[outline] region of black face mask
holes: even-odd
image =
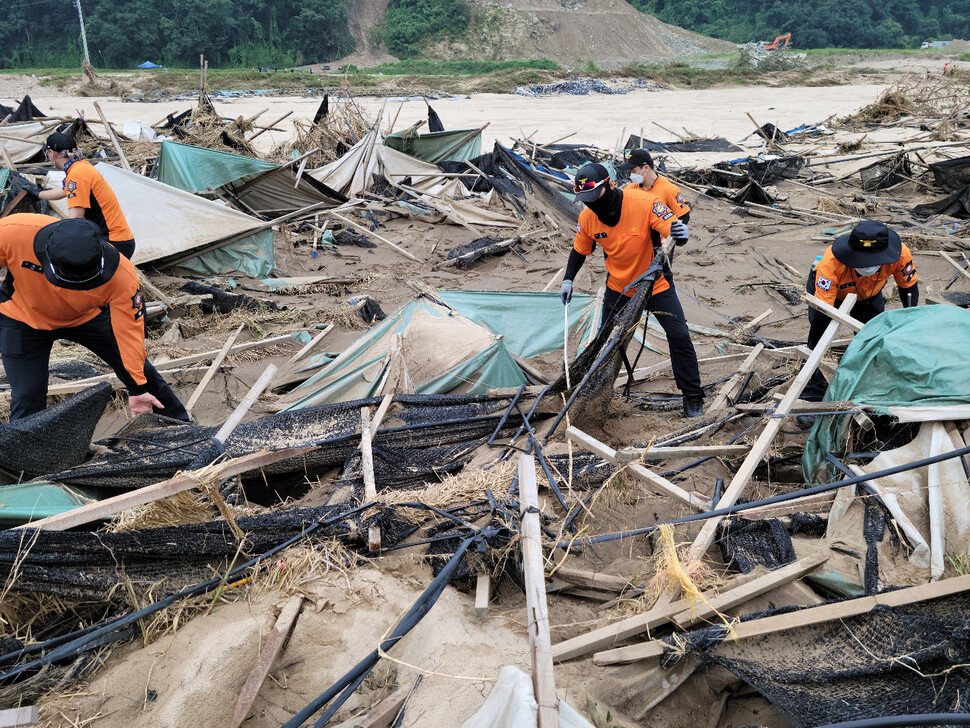
[[[621,191],[612,187],[608,187],[602,196],[593,201],[585,203],[588,208],[592,210],[598,219],[605,225],[612,227],[618,224],[621,214],[621,209],[623,196]]]

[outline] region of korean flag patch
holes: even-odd
[[[818,276],[815,284],[817,289],[828,292],[832,286],[832,282],[828,279],[821,276]]]

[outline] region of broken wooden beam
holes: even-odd
[[[354,222],[348,218],[336,212],[332,211],[327,214],[335,217],[364,235],[374,237],[411,260],[421,263],[422,261],[415,256],[398,245],[392,242],[375,232]]]
[[[719,445],[697,446],[688,445],[668,447],[658,446],[645,448],[629,447],[616,452],[615,459],[616,464],[640,461],[656,461],[676,458],[695,457],[739,457],[747,454],[752,448],[748,445]]]
[[[364,503],[374,503],[377,499],[376,481],[374,471],[371,422],[369,407],[361,407],[361,461],[364,490]],[[376,525],[371,525],[368,530],[368,548],[373,553],[378,553],[381,548],[381,534],[380,527]]]
[[[477,574],[475,597],[475,616],[479,619],[486,619],[491,593],[491,580],[490,575],[486,572]]]
[[[527,598],[527,623],[532,662],[532,677],[537,707],[537,728],[558,728],[558,699],[556,695],[553,671],[553,662],[546,596],[546,588],[535,465],[535,458],[531,455],[524,454],[519,457],[518,469],[521,524],[521,540],[522,562]]]
[[[709,510],[711,506],[710,499],[695,492],[688,492],[638,463],[631,463],[625,466],[631,474],[649,484],[659,492],[673,497],[685,504],[700,511]],[[615,450],[575,427],[568,427],[566,431],[567,438],[587,450],[615,464],[618,463]]]
[[[864,324],[851,316],[848,312],[845,312],[825,302],[813,295],[804,292],[800,298],[809,306],[823,313],[831,319],[837,320],[844,325],[856,332],[861,330]]]
[[[205,374],[188,401],[185,406],[186,411],[191,415],[192,410],[198,402],[206,388],[220,368],[227,355],[245,326],[243,322],[228,338],[219,352],[214,358]]]
[[[736,397],[746,377],[747,373],[751,371],[758,356],[765,349],[764,344],[759,343],[745,359],[737,370],[721,388],[708,409],[709,414],[721,410]]]

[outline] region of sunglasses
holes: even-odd
[[[581,192],[595,189],[607,180],[592,181],[594,180],[584,180],[576,183],[575,182],[574,191],[577,194]]]

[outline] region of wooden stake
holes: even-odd
[[[354,222],[348,218],[336,212],[328,213],[365,235],[374,237],[413,261],[421,263],[422,261],[404,249],[376,233]]]
[[[477,574],[475,598],[475,616],[479,619],[485,619],[487,615],[488,607],[490,599],[491,585],[490,575],[486,573]]]
[[[374,503],[377,499],[377,494],[373,460],[370,412],[368,407],[362,407],[361,412],[361,455],[364,490],[364,503]],[[371,525],[368,531],[368,549],[374,553],[379,553],[381,548],[381,532],[379,526]]]
[[[22,726],[29,726],[36,725],[39,720],[39,710],[37,706],[25,706],[16,708],[0,710],[0,728],[19,728]]]
[[[808,305],[823,313],[831,319],[839,321],[839,323],[856,332],[860,331],[864,325],[863,323],[854,318],[848,313],[844,313],[835,307],[808,293],[803,293],[801,299]]]
[[[750,445],[723,445],[693,446],[689,445],[667,447],[659,446],[644,448],[629,447],[616,452],[615,461],[621,463],[643,460],[659,461],[668,459],[692,457],[736,457],[747,454],[750,450]]]
[[[534,456],[523,454],[519,458],[518,471],[520,499],[522,564],[525,580],[527,603],[527,623],[532,659],[532,674],[535,698],[538,705],[537,728],[559,728],[558,701],[555,691],[549,622],[546,599],[546,589],[535,466]]]
[[[739,368],[723,386],[718,393],[708,409],[708,413],[718,412],[726,406],[731,399],[735,396],[747,374],[753,367],[755,360],[758,356],[765,348],[763,344],[759,343],[746,358]]]
[[[301,594],[290,598],[283,607],[272,631],[263,646],[259,657],[242,688],[230,723],[230,728],[239,728],[249,715],[260,690],[270,671],[274,662],[287,642],[300,612],[304,598]]]
[[[123,167],[127,171],[131,172],[131,167],[122,149],[119,141],[113,129],[107,120],[99,104],[96,100],[93,105],[100,118],[111,141],[118,155]]]
[[[277,372],[277,367],[269,363],[263,373],[216,434],[213,439],[224,443],[245,416]]]
[[[630,463],[627,467],[628,472],[651,485],[660,492],[673,497],[685,504],[700,511],[710,510],[711,505],[709,499],[696,493],[689,493],[681,488],[638,463]],[[613,463],[617,463],[615,450],[575,427],[568,427],[566,431],[566,437],[587,450]]]
[[[185,406],[186,411],[191,414],[192,410],[199,400],[202,394],[215,375],[219,370],[228,353],[246,324],[240,324],[236,330],[226,341],[222,348],[213,360],[208,370]]]
[[[293,110],[291,110],[279,118],[274,121],[267,127],[260,128],[260,130],[246,141],[251,142],[256,138],[267,131],[275,127],[275,125],[284,120],[294,113]]]
[[[724,493],[718,504],[722,508],[734,505],[779,432],[783,418],[771,418]],[[776,414],[787,414],[804,389],[834,340],[840,324],[838,320],[831,320],[812,354],[793,381],[785,396],[776,409]],[[691,558],[700,560],[704,556],[713,541],[720,518],[713,518],[706,521],[691,548]],[[851,310],[857,299],[856,294],[850,292],[839,308],[840,312],[846,314]]]

